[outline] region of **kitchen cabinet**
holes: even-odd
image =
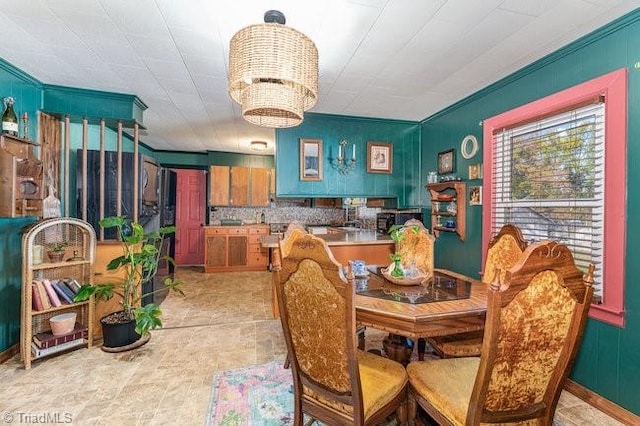
[[[430,184],[425,185],[431,196],[431,225],[433,234],[438,237],[441,232],[452,232],[457,234],[460,240],[464,242],[466,237],[466,187],[465,182],[455,181]]]
[[[205,272],[239,271],[266,270],[268,265],[268,251],[260,247],[260,237],[270,234],[268,225],[253,225],[251,226],[217,226],[205,228]]]
[[[321,208],[341,208],[343,202],[342,198],[313,198],[312,201],[312,207]]]
[[[210,166],[210,194],[209,198],[211,206],[268,206],[271,194],[275,193],[275,174],[273,169],[265,168],[254,168],[234,166]]]

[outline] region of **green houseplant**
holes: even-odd
[[[160,317],[162,312],[157,304],[151,303],[140,307],[141,298],[160,291],[164,289],[143,293],[142,288],[143,283],[150,282],[156,275],[159,261],[163,259],[173,264],[174,260],[169,256],[161,256],[159,248],[167,235],[175,232],[175,226],[163,227],[156,232],[146,233],[140,223],[134,222],[129,223],[124,217],[106,217],[100,221],[100,226],[104,228],[116,228],[118,239],[121,243],[123,253],[109,262],[106,269],[112,271],[121,270],[124,274],[123,282],[91,285],[86,284],[82,286],[75,297],[75,301],[84,301],[95,295],[96,300],[108,300],[116,295],[121,298],[120,306],[123,310],[107,315],[101,319],[105,346],[109,346],[106,325],[117,324],[134,323],[137,339],[148,334],[150,330],[163,326]],[[168,289],[185,295],[180,288],[182,281],[167,277],[162,282]]]
[[[47,250],[47,255],[51,262],[58,262],[62,261],[64,256],[66,247],[68,246],[68,242],[57,242],[50,244]]]

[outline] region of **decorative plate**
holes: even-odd
[[[450,201],[454,199],[455,198],[454,195],[450,194],[439,194],[437,198],[438,200],[443,201]]]
[[[412,278],[400,278],[394,277],[388,272],[388,268],[381,268],[381,272],[385,279],[386,279],[394,284],[398,285],[411,286],[420,285],[424,281],[429,278],[428,274],[419,276]]]

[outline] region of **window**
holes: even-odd
[[[527,240],[534,241],[549,239],[561,242],[570,248],[579,267],[586,271],[589,263],[596,264],[594,288],[596,296],[589,316],[620,326],[624,325],[623,307],[625,223],[626,137],[626,70],[620,70],[606,75],[486,120],[484,132],[485,147],[484,164],[491,172],[485,174],[484,194],[485,202],[483,213],[483,248],[487,245],[490,238],[507,222],[519,226]]]

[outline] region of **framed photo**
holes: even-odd
[[[322,139],[304,139],[300,138],[300,181],[321,181],[323,178],[322,143]]]
[[[447,174],[454,173],[455,169],[455,152],[454,148],[449,150],[438,153],[438,159],[437,163],[438,167],[438,174]]]
[[[469,204],[472,205],[482,205],[482,186],[470,186],[469,197]]]
[[[393,149],[393,145],[390,143],[367,142],[367,173],[385,173],[389,174],[392,173]]]
[[[480,179],[482,178],[482,164],[480,163],[475,163],[477,164],[472,164],[468,166],[469,174],[469,180]]]

